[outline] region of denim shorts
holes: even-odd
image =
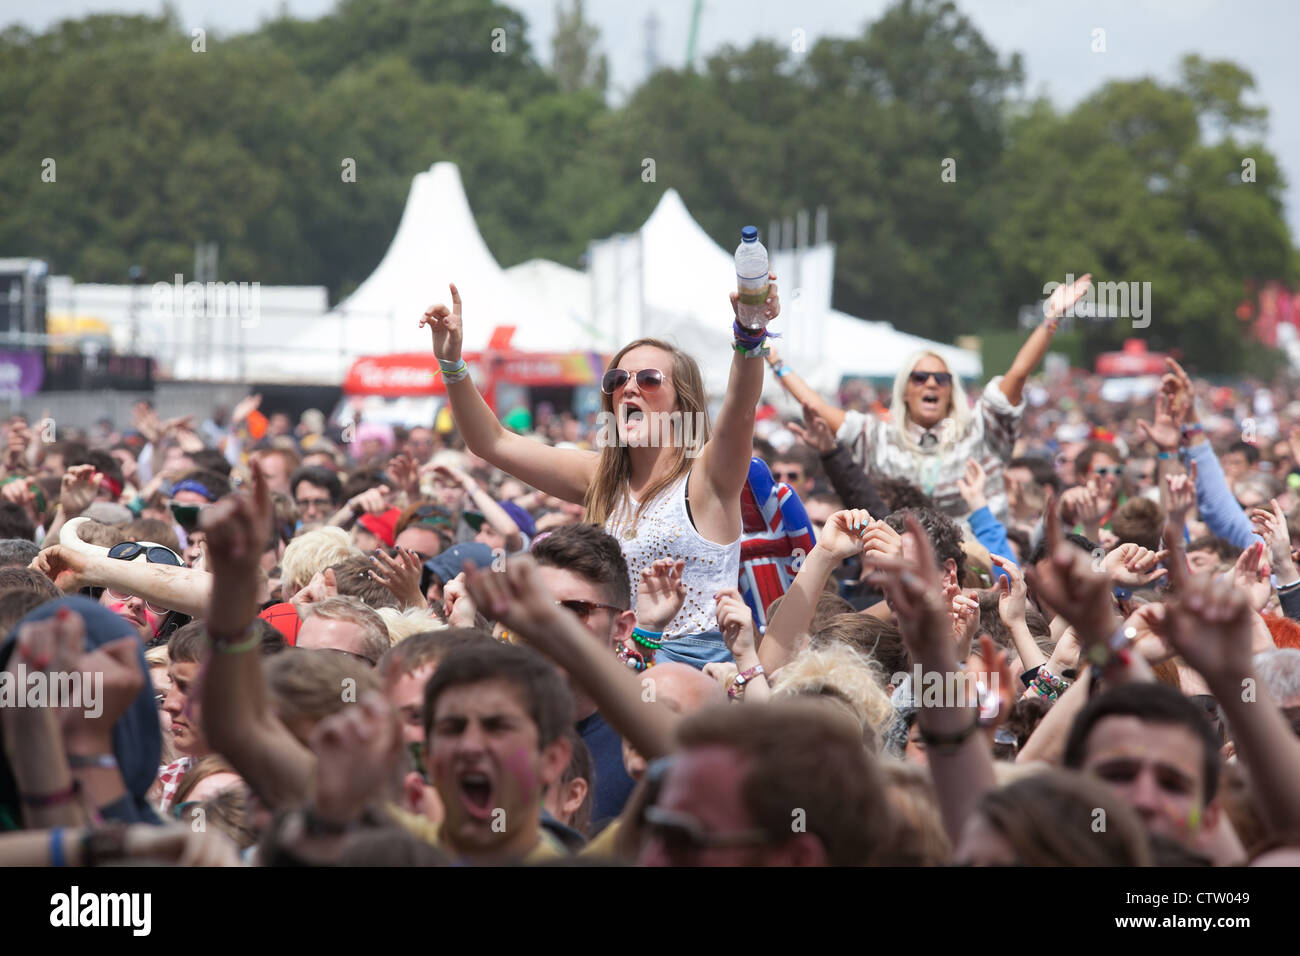
[[[656,652],[656,661],[678,661],[702,670],[705,664],[712,662],[730,662],[734,660],[719,631],[711,631],[681,636],[664,642],[663,647]]]

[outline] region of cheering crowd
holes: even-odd
[[[317,412],[263,415],[256,395],[200,424],[137,406],[132,423],[42,437],[19,415],[7,422],[0,521],[0,864],[86,867],[132,861],[194,865],[404,865],[605,863],[612,865],[1296,865],[1300,851],[1300,404],[1281,383],[1211,388],[1171,361],[1153,397],[1102,401],[1096,379],[1037,379],[1060,318],[1088,289],[1087,277],[1057,290],[1009,368],[972,394],[935,353],[918,353],[900,369],[890,395],[854,386],[828,402],[779,357],[767,326],[781,311],[774,280],[757,323],[737,310],[730,381],[713,413],[695,359],[673,343],[641,338],[615,353],[601,383],[611,434],[562,412],[507,428],[480,395],[461,356],[462,327],[474,314],[457,290],[423,315],[447,388],[449,416],[427,427],[394,429],[365,421],[341,435]],[[683,415],[708,424],[682,434]]]

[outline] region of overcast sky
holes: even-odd
[[[1287,217],[1294,235],[1300,235],[1300,0],[958,0],[958,5],[1000,54],[1022,53],[1030,93],[1044,93],[1064,108],[1072,105],[1108,80],[1150,75],[1171,82],[1182,54],[1194,52],[1208,59],[1228,59],[1248,69],[1256,78],[1258,101],[1269,109],[1268,147],[1278,156],[1288,180]],[[725,44],[745,45],[760,36],[789,44],[795,28],[804,30],[809,48],[820,36],[853,34],[890,4],[883,0],[704,0],[698,50],[703,56]],[[615,92],[632,90],[646,74],[647,18],[653,10],[658,21],[656,52],[660,65],[677,66],[684,62],[693,0],[586,0],[587,16],[601,28],[601,49],[608,54]],[[234,32],[249,31],[284,7],[299,18],[318,18],[334,6],[334,0],[172,0],[184,24]],[[95,12],[158,12],[163,5],[157,0],[0,0],[0,24],[20,23],[38,31],[59,20]],[[529,18],[531,42],[541,59],[548,61],[557,0],[506,0]],[[1092,53],[1093,30],[1104,28],[1106,53]]]

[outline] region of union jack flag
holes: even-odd
[[[749,606],[760,634],[765,630],[767,619],[766,609],[775,599],[784,595],[815,543],[812,525],[796,492],[786,482],[776,483],[764,460],[752,458],[748,478],[741,499],[743,529],[741,543],[739,590]]]

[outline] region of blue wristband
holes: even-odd
[[[1170,460],[1174,457],[1170,452],[1164,451],[1159,451],[1156,457],[1160,460]]]
[[[64,831],[62,827],[55,827],[50,832],[50,847],[51,865],[54,867],[63,867],[67,866],[64,852],[63,839],[63,833]]]

